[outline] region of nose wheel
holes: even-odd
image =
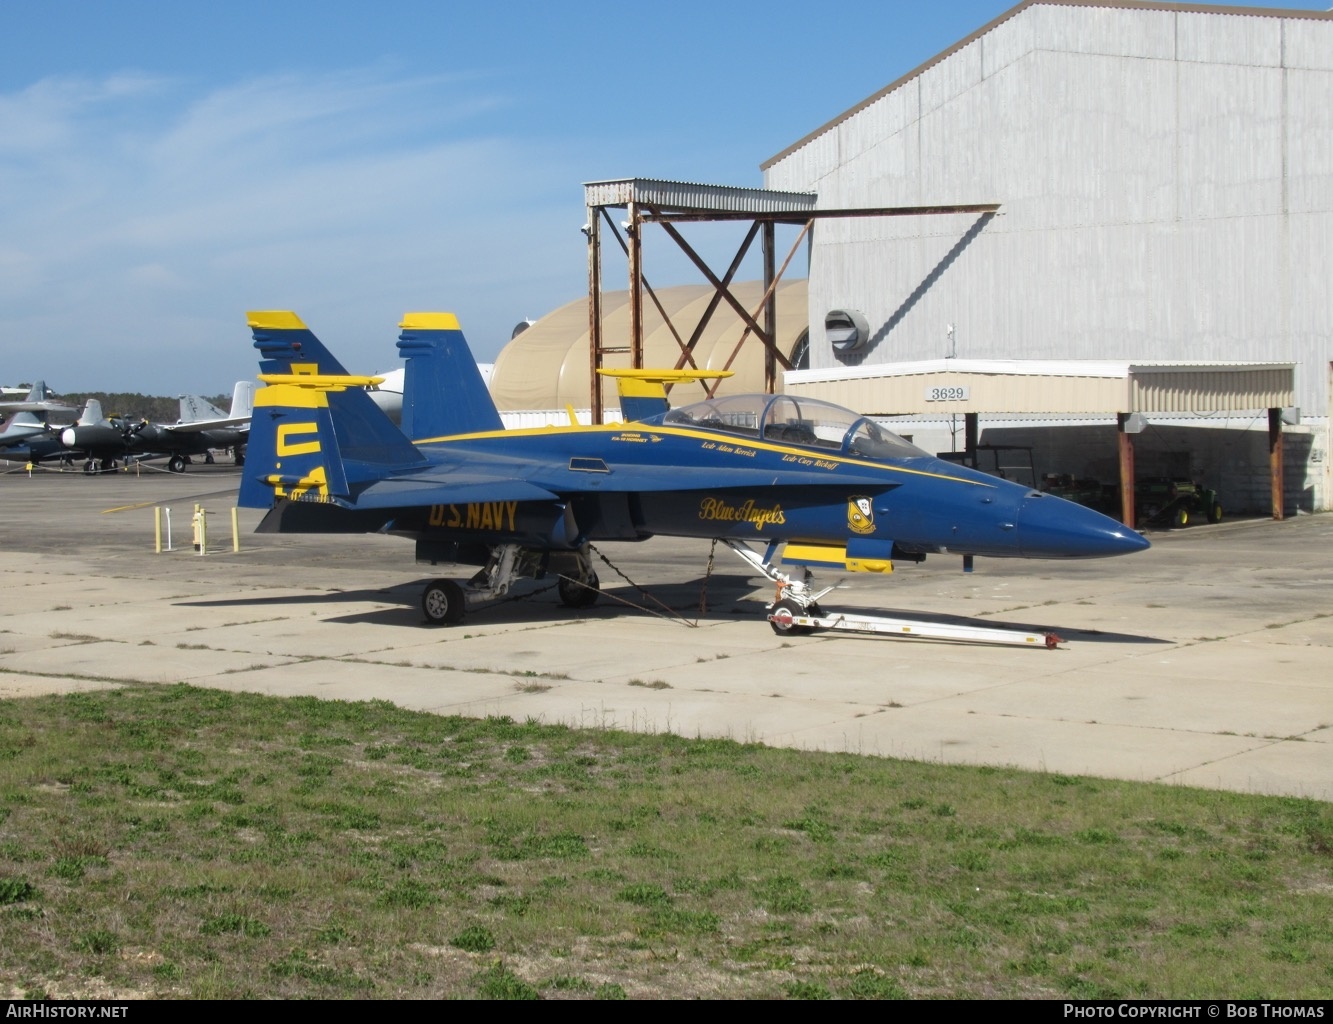
[[[576,609],[591,608],[598,600],[600,584],[597,574],[590,567],[579,576],[562,575],[559,580],[557,590],[560,601],[566,607]]]

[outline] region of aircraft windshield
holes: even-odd
[[[829,403],[785,395],[731,395],[671,410],[663,419],[665,425],[690,426],[726,432],[753,439],[814,447],[870,459],[919,457],[928,454],[856,412]]]

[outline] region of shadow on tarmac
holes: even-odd
[[[658,585],[647,591],[627,584],[602,588],[600,604],[590,609],[567,609],[555,600],[555,583],[545,580],[527,584],[515,597],[468,609],[467,622],[500,625],[546,621],[607,620],[629,615],[660,617],[674,624],[691,626],[751,618],[763,624],[767,598],[758,596],[752,580],[745,575],[714,575],[681,583]],[[178,601],[179,606],[196,608],[314,606],[334,607],[362,603],[391,604],[395,606],[329,617],[328,622],[383,625],[426,624],[419,605],[421,591],[434,577],[425,577],[388,588],[338,590],[319,593],[308,592],[285,595]],[[1149,636],[1065,627],[1050,623],[1018,622],[896,608],[856,609],[860,614],[909,619],[924,623],[1057,634],[1063,641],[1117,645],[1168,645],[1171,641]],[[700,594],[707,596],[707,610],[700,613]],[[830,636],[831,631],[817,631],[814,636]],[[843,636],[869,635],[846,632]]]

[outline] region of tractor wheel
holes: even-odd
[[[422,610],[429,625],[446,625],[461,622],[465,613],[465,599],[463,589],[455,582],[441,579],[433,581],[423,590],[421,601]]]
[[[1223,510],[1220,502],[1215,501],[1208,510],[1207,519],[1208,523],[1219,523],[1223,517]]]
[[[773,607],[769,619],[771,627],[776,634],[784,636],[789,635],[793,636],[806,635],[812,632],[812,627],[794,624],[794,617],[807,614],[798,602],[788,599],[779,600]]]
[[[1184,527],[1188,525],[1190,520],[1189,510],[1183,506],[1179,506],[1174,512],[1172,518],[1172,525],[1176,527]]]

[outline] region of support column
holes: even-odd
[[[1271,497],[1272,518],[1279,521],[1285,519],[1284,484],[1284,438],[1280,408],[1269,408],[1268,413],[1268,429]]]
[[[1122,522],[1131,529],[1136,529],[1134,467],[1134,449],[1132,436],[1125,429],[1130,413],[1118,413],[1118,444]]]
[[[763,285],[767,296],[763,313],[763,324],[765,332],[772,343],[776,344],[777,334],[777,323],[775,291],[772,287],[775,275],[775,224],[771,221],[766,221],[763,226],[762,233]],[[777,363],[772,345],[766,345],[764,349],[764,367],[765,393],[772,394],[777,393],[776,381]]]
[[[977,464],[976,456],[979,434],[979,414],[974,412],[965,412],[964,449],[970,460],[968,464],[975,468]]]
[[[598,424],[603,423],[602,379],[598,371],[601,367],[602,347],[600,223],[602,210],[596,207],[587,207],[588,277],[588,293],[591,423]]]
[[[629,321],[631,368],[643,369],[643,321],[641,221],[637,204],[631,201],[628,205],[627,252],[629,275]]]

